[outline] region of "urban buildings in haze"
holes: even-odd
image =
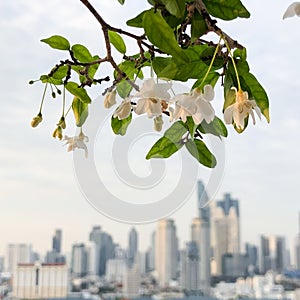
[[[155,263],[157,274],[157,278],[159,283],[161,287],[169,286],[171,280],[176,279],[177,275],[178,248],[178,241],[176,233],[176,227],[173,219],[165,219],[158,222],[155,245],[156,249],[155,256]]]
[[[211,271],[214,276],[222,276],[222,260],[224,255],[232,254],[230,255],[240,254],[240,223],[239,204],[238,200],[232,199],[230,194],[225,194],[223,200],[219,201],[214,201],[210,203],[210,210],[211,240],[211,245],[213,253],[212,260]]]
[[[128,264],[130,268],[133,264],[138,253],[138,235],[136,230],[134,227],[130,229],[128,240],[128,252],[127,250]]]
[[[30,244],[9,244],[7,247],[7,253],[5,263],[6,261],[6,266],[5,270],[9,272],[13,273],[17,267],[18,264],[23,263],[23,264],[30,263],[32,262],[32,258],[33,254],[32,247]]]

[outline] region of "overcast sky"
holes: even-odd
[[[60,101],[47,98],[45,106],[43,123],[36,130],[30,127],[31,118],[37,113],[43,86],[38,83],[29,87],[28,81],[48,72],[63,55],[39,41],[56,33],[66,37],[73,43],[86,44],[94,55],[104,48],[98,24],[79,1],[1,0],[0,5],[0,31],[1,35],[0,52],[1,74],[1,144],[0,169],[1,179],[0,254],[5,252],[5,245],[10,242],[21,242],[32,243],[35,250],[43,252],[51,247],[51,236],[56,228],[63,228],[64,250],[69,251],[73,241],[86,241],[91,227],[98,224],[114,236],[115,241],[126,247],[128,231],[132,225],[117,222],[100,214],[89,204],[81,193],[74,176],[73,157],[51,134],[60,115]],[[220,200],[227,191],[240,201],[242,240],[257,243],[259,234],[278,234],[286,236],[290,244],[298,231],[298,213],[300,206],[298,186],[300,175],[300,63],[299,59],[300,19],[294,18],[283,21],[282,16],[290,1],[284,0],[279,3],[269,0],[258,3],[248,0],[243,2],[252,15],[250,19],[240,19],[233,22],[222,22],[223,30],[247,47],[249,63],[252,71],[266,89],[270,100],[271,123],[267,124],[265,120],[259,121],[255,126],[251,124],[244,134],[239,135],[229,127],[229,137],[226,141],[226,167],[222,183],[215,197]],[[115,0],[107,1],[91,1],[109,23],[124,28],[126,19],[134,16],[146,5],[146,1],[127,0],[127,4],[123,7]],[[181,245],[190,238],[190,220],[196,216],[196,196],[194,192],[189,200],[172,216],[175,220]],[[143,250],[149,245],[151,231],[155,228],[155,223],[137,226]],[[150,168],[143,155],[131,158],[140,165],[139,172],[143,173],[143,168]],[[217,89],[216,106],[220,115],[222,92]],[[96,148],[107,149],[108,142],[104,137]],[[93,97],[99,96],[102,91],[101,87],[92,92]],[[97,167],[105,172],[108,163]],[[119,182],[112,179],[117,192]],[[198,178],[205,181],[200,170]],[[176,184],[169,177],[170,186]],[[69,130],[67,135],[73,135],[73,130]],[[153,197],[148,192],[144,197]]]

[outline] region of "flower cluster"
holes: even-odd
[[[138,115],[147,114],[148,118],[154,118],[154,130],[161,131],[163,122],[162,115],[164,113],[170,116],[170,121],[174,121],[180,119],[185,122],[187,117],[191,116],[197,125],[201,123],[204,119],[208,124],[215,118],[215,111],[211,104],[214,97],[214,91],[212,85],[206,85],[203,92],[197,88],[186,94],[182,94],[171,96],[172,86],[171,82],[158,83],[152,78],[144,81],[139,92],[124,99],[115,111],[113,116],[118,118],[120,120],[126,119],[133,110]],[[104,103],[104,107],[112,107],[106,103],[115,103],[115,96],[112,98],[112,92],[106,96]],[[109,99],[114,99],[114,100],[110,102]]]

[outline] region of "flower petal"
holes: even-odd
[[[205,85],[204,87],[204,91],[203,98],[207,101],[212,101],[214,98],[214,90],[212,86],[210,85]]]
[[[233,112],[235,108],[235,104],[233,104],[229,106],[225,109],[224,114],[224,120],[226,124],[232,124],[233,118]]]

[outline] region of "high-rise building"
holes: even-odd
[[[212,266],[212,274],[216,276],[222,275],[222,259],[225,254],[240,254],[240,225],[239,202],[231,198],[230,194],[225,194],[223,200],[210,203],[211,229],[211,244],[213,252]]]
[[[106,265],[106,274],[105,276],[107,281],[113,283],[122,283],[124,278],[127,267],[126,261],[125,258],[123,258],[119,257],[119,258],[108,259]]]
[[[111,236],[102,230],[100,226],[94,226],[91,231],[89,236],[89,240],[95,242],[97,246],[99,253],[99,255],[98,266],[96,267],[97,273],[95,274],[100,276],[105,275],[106,269],[106,264],[107,260],[114,257],[114,247],[115,247]]]
[[[9,244],[7,247],[7,253],[5,263],[6,261],[6,271],[11,272],[13,273],[19,263],[32,263],[32,246],[29,244]]]
[[[98,246],[95,242],[91,241],[86,244],[87,260],[87,274],[90,275],[97,275],[97,266],[99,266],[99,251]]]
[[[130,230],[129,234],[128,243],[128,264],[130,268],[133,264],[138,251],[138,235],[136,230],[134,227]]]
[[[194,241],[187,243],[185,250],[181,251],[180,256],[180,275],[181,275],[180,279],[182,289],[188,294],[200,294],[201,287],[200,286],[200,264],[198,247],[197,242]]]
[[[285,238],[281,236],[269,235],[271,236],[262,235],[260,238],[260,245],[259,266],[260,272],[264,274],[269,270],[274,270],[272,271],[280,272],[287,267],[287,253],[285,243]]]
[[[61,251],[62,241],[62,231],[59,229],[58,228],[55,232],[55,235],[53,236],[52,243],[52,250],[54,250],[58,253],[62,252]]]
[[[123,295],[127,298],[134,298],[139,296],[139,292],[141,279],[140,270],[139,259],[137,256],[135,260],[131,267],[127,267],[124,275],[123,282]]]
[[[71,271],[73,276],[78,277],[82,277],[86,275],[87,275],[88,266],[87,263],[88,263],[87,258],[87,253],[85,245],[82,243],[77,243],[72,246],[71,269]]]
[[[161,287],[168,286],[172,279],[176,279],[177,275],[178,251],[178,240],[176,234],[176,227],[172,219],[165,219],[158,222],[156,234],[156,243],[155,264],[158,277],[158,281]]]
[[[151,235],[150,248],[149,246],[148,253],[148,266],[147,271],[153,271],[155,268],[155,251],[156,235],[156,231],[153,231]]]
[[[295,264],[297,269],[300,270],[300,211],[298,214],[298,234],[295,241]]]
[[[0,273],[4,271],[4,257],[2,256],[0,256]]]
[[[59,263],[64,264],[66,261],[66,257],[61,253],[62,241],[62,231],[59,229],[57,229],[52,239],[52,250],[48,251],[47,252],[45,259],[45,263],[51,264],[52,263]]]
[[[68,291],[68,267],[64,264],[42,264],[38,262],[34,263],[26,264],[18,264],[13,279],[13,297],[19,299],[36,299],[59,298],[66,298]]]

